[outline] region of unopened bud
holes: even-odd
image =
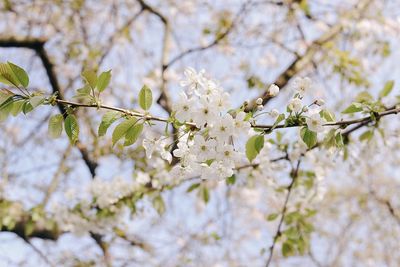
[[[270,111],[270,116],[275,119],[276,118],[279,116],[279,111],[276,109],[274,109]]]
[[[258,105],[262,105],[263,99],[261,98],[257,98],[256,103]]]
[[[277,85],[273,84],[272,83],[268,89],[268,95],[272,97],[275,97],[279,92],[279,87]]]
[[[325,104],[325,101],[322,99],[318,99],[314,102],[319,106],[321,106]]]
[[[259,111],[263,110],[264,106],[262,105],[257,105],[257,110]]]

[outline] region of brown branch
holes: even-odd
[[[243,4],[242,5],[232,22],[226,30],[222,33],[218,35],[217,36],[213,41],[208,44],[204,46],[202,46],[191,48],[181,53],[176,56],[165,65],[164,68],[166,69],[170,67],[175,63],[190,54],[203,51],[213,47],[217,45],[227,37],[232,31],[238,22],[240,18],[246,10],[247,6],[249,5],[251,1],[248,1]]]
[[[20,40],[11,38],[9,39],[4,39],[0,40],[0,47],[4,47],[9,48],[13,47],[16,48],[26,48],[31,49],[36,52],[36,53],[41,60],[44,68],[48,77],[53,93],[58,95],[58,99],[63,100],[63,93],[54,70],[54,66],[45,50],[45,45],[46,41],[42,39],[30,39]],[[80,152],[82,157],[90,172],[92,177],[94,177],[96,173],[96,169],[98,164],[91,158],[87,149],[85,145],[78,141],[76,145]],[[67,114],[65,106],[60,103],[56,103],[60,112],[65,118]]]
[[[283,205],[281,215],[282,213],[280,220],[278,224],[277,230],[273,238],[273,242],[269,249],[270,253],[265,266],[267,267],[270,265],[273,255],[276,244],[278,239],[281,235],[282,233],[281,231],[286,214],[289,201],[291,193],[293,189],[295,182],[297,179],[301,162],[301,159],[299,159],[296,166],[292,171],[292,180],[288,187],[287,188],[288,191]]]
[[[337,24],[333,26],[328,30],[320,37],[312,42],[308,47],[305,53],[301,57],[297,56],[295,60],[277,77],[273,83],[276,84],[279,88],[283,89],[295,75],[312,63],[315,55],[323,45],[327,43],[336,37],[343,29],[343,22],[341,19]],[[246,108],[246,111],[250,111],[256,108],[256,99],[261,98],[263,99],[262,105],[266,105],[272,98],[267,91],[261,95],[253,99]],[[357,9],[359,14],[363,13],[370,4],[371,0],[366,0],[359,3]],[[347,13],[354,12],[354,8]]]
[[[74,107],[78,107],[91,108],[111,110],[123,113],[123,114],[136,117],[141,118],[145,120],[150,120],[164,122],[169,122],[169,119],[155,116],[152,115],[115,107],[106,105],[86,104],[57,99],[56,102],[60,104],[67,105]],[[328,122],[322,125],[328,127],[338,126],[345,127],[355,124],[358,124],[354,127],[343,133],[344,135],[348,135],[349,133],[362,127],[373,121],[373,119],[370,115],[358,119],[344,120],[333,122]],[[305,124],[287,125],[282,124],[278,125],[259,125],[255,124],[250,126],[253,128],[268,130],[299,127],[305,126]],[[400,113],[400,108],[394,106],[384,111],[375,114],[375,118],[378,120],[383,117]],[[182,124],[192,127],[196,127],[195,123],[189,122],[185,122]]]
[[[297,56],[295,60],[277,77],[273,83],[282,89],[288,84],[292,77],[293,77],[311,63],[315,55],[319,50],[320,47],[330,41],[340,33],[342,29],[341,22],[339,24],[331,28],[324,34],[319,38],[313,41],[308,47],[305,53],[301,56]],[[267,90],[261,95],[253,99],[246,108],[246,112],[253,110],[257,106],[256,101],[257,98],[262,98],[263,100],[262,104],[264,105],[268,103],[272,98]]]

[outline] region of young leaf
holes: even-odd
[[[246,155],[250,162],[257,156],[263,147],[264,145],[264,136],[262,135],[257,135],[252,137],[247,141],[246,146]]]
[[[195,183],[191,185],[186,191],[187,193],[191,192],[200,186],[200,183]]]
[[[135,143],[138,138],[142,132],[143,128],[143,124],[136,124],[136,125],[130,128],[127,132],[125,136],[125,139],[124,146],[129,146]]]
[[[276,219],[279,215],[280,214],[274,213],[270,214],[267,216],[267,221],[272,221]]]
[[[132,117],[122,122],[118,125],[116,127],[112,135],[112,139],[113,147],[117,141],[118,142],[121,138],[126,136],[128,131],[135,126],[136,122],[137,122],[136,118]]]
[[[13,107],[13,104],[14,100],[12,96],[11,96],[8,98],[0,104],[0,122],[6,120]]]
[[[79,131],[79,126],[77,120],[75,116],[71,114],[70,114],[65,118],[64,125],[65,131],[70,140],[71,143],[74,144],[78,141]]]
[[[111,77],[111,70],[110,70],[106,72],[102,72],[98,78],[97,83],[97,85],[96,85],[99,92],[105,91],[103,90],[109,85]]]
[[[292,244],[288,242],[284,242],[282,246],[282,254],[284,257],[288,257],[294,255],[295,253],[295,249]]]
[[[329,111],[330,110],[325,109],[321,111],[320,114],[327,122],[333,122],[335,121],[335,117],[334,114]]]
[[[153,100],[152,97],[152,92],[150,88],[148,86],[144,85],[140,91],[139,94],[139,104],[142,109],[146,110],[150,109]]]
[[[81,74],[84,79],[90,86],[90,87],[94,89],[96,87],[97,81],[97,76],[95,71],[91,70],[85,70],[87,71],[83,71],[82,74]]]
[[[208,188],[206,186],[202,186],[200,190],[200,193],[203,200],[206,204],[209,202],[210,197]]]
[[[120,116],[119,112],[111,111],[109,111],[103,115],[102,120],[99,126],[98,130],[98,134],[100,137],[105,135],[108,129],[111,125],[113,123],[118,119],[120,118]]]
[[[35,96],[31,97],[29,101],[33,108],[35,108],[43,103],[45,99],[43,96]]]
[[[13,105],[10,113],[15,117],[16,116],[22,111],[23,106],[25,102],[25,100],[23,99],[18,99],[13,102]]]
[[[379,98],[382,98],[388,95],[389,95],[392,90],[394,86],[394,81],[392,80],[389,81],[385,83],[387,84],[385,84],[383,89],[381,90],[379,94]]]
[[[312,148],[317,142],[317,133],[309,130],[307,127],[303,127],[300,132],[301,137],[304,142],[307,146],[308,148]]]
[[[366,131],[362,134],[360,135],[359,140],[362,141],[367,141],[371,140],[374,134],[373,130],[368,130]]]
[[[29,78],[25,70],[18,66],[10,62],[7,62],[16,79],[17,79],[22,86],[26,88],[29,84]]]
[[[153,200],[153,206],[160,216],[161,215],[165,212],[165,204],[163,199],[161,195],[157,195]]]
[[[24,114],[26,114],[30,112],[34,109],[29,100],[27,100],[23,105],[22,110]]]
[[[342,148],[344,147],[344,143],[343,136],[341,133],[337,133],[335,137],[335,143],[338,148]]]
[[[48,128],[48,133],[50,137],[55,139],[56,138],[60,137],[63,128],[62,124],[63,120],[63,116],[60,114],[56,114],[58,115],[54,115],[49,119]]]
[[[362,111],[362,108],[360,103],[353,103],[349,106],[343,111],[341,112],[344,114],[356,113]]]
[[[4,63],[0,63],[0,82],[4,83],[4,84],[18,87],[20,84],[14,73],[11,69],[9,64]]]

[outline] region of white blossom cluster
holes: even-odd
[[[247,113],[242,109],[233,109],[230,103],[230,96],[217,82],[206,77],[204,70],[198,72],[192,68],[187,68],[184,73],[186,78],[179,83],[187,90],[180,92],[178,101],[174,104],[172,117],[182,124],[178,132],[177,141],[173,141],[169,136],[153,137],[146,137],[142,142],[147,158],[151,158],[155,151],[167,162],[171,163],[174,156],[179,159],[179,164],[174,164],[170,174],[177,180],[199,176],[203,179],[222,179],[232,176],[238,163],[246,163],[243,147],[236,145],[241,137],[246,137],[255,133],[250,122],[255,120],[254,114],[263,109],[263,99],[259,98],[255,102],[257,106],[253,114]],[[296,78],[291,87],[296,92],[287,107],[290,116],[300,115],[305,117],[307,127],[310,131],[317,132],[324,131],[323,126],[325,122],[320,113],[325,101],[321,99],[315,100],[309,107],[303,104],[304,93],[312,87],[311,79],[307,78]],[[275,97],[279,92],[279,87],[273,84],[268,87],[268,97]],[[273,118],[277,118],[280,113],[277,109],[272,109],[268,114]],[[298,150],[299,155],[304,152]]]
[[[185,70],[185,80],[181,81],[181,86],[186,87],[186,92],[182,91],[177,102],[174,106],[174,116],[181,123],[191,123],[196,129],[192,131],[184,130],[187,125],[182,125],[178,142],[175,149],[170,153],[173,144],[168,142],[168,138],[164,136],[154,139],[144,139],[143,143],[148,159],[152,156],[154,150],[158,151],[163,159],[171,162],[172,158],[172,154],[180,160],[179,164],[175,165],[171,171],[171,175],[179,179],[199,176],[203,179],[223,179],[232,176],[236,165],[241,159],[245,158],[242,150],[234,146],[236,138],[248,135],[251,125],[246,115],[246,113],[240,110],[233,116],[227,111],[232,108],[229,101],[230,96],[214,81],[205,77],[204,71],[197,72],[191,68]]]

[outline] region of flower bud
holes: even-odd
[[[325,100],[321,99],[317,99],[315,102],[315,104],[318,104],[316,105],[321,106],[325,104]]]
[[[273,84],[272,83],[268,89],[268,95],[272,97],[275,97],[279,92],[279,87],[277,85]]]
[[[263,99],[261,98],[257,98],[256,103],[258,105],[262,105]]]
[[[276,118],[279,116],[279,111],[276,109],[272,109],[269,114],[270,114],[271,117],[275,119]]]
[[[257,110],[259,111],[263,110],[264,106],[262,105],[257,105]]]

